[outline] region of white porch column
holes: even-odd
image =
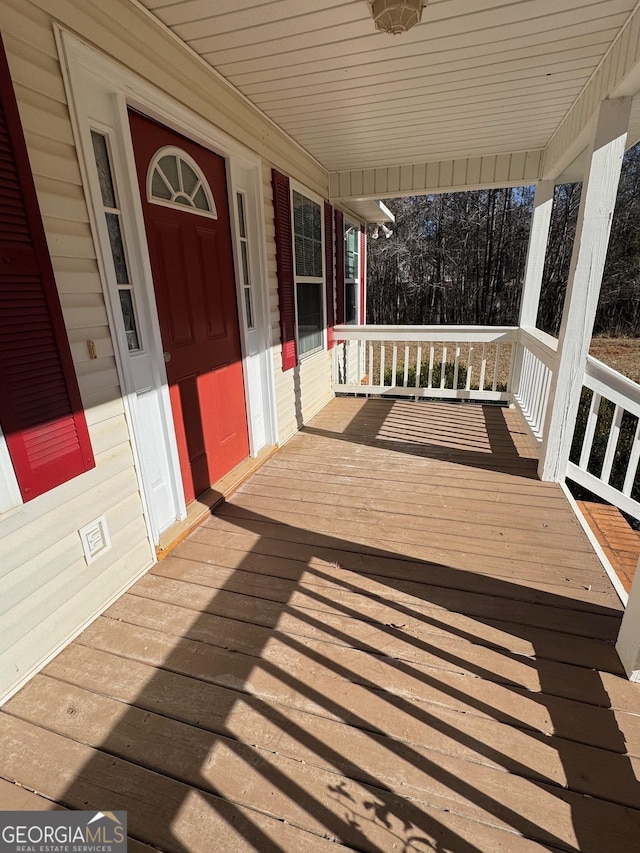
[[[519,328],[534,328],[536,325],[552,210],[555,186],[553,181],[539,181],[536,186],[528,246],[519,317]],[[524,352],[522,345],[516,346],[510,385],[513,400],[519,394]]]
[[[631,682],[640,682],[640,559],[636,572],[616,644],[616,650]]]
[[[537,318],[548,238],[553,204],[554,190],[554,181],[541,181],[536,186],[532,219],[531,223],[524,281],[521,301],[519,325],[523,327],[535,327]]]
[[[587,356],[595,318],[624,151],[631,104],[630,97],[602,101],[598,110],[596,125],[588,155],[559,339],[558,362],[551,386],[544,433],[544,439],[538,471],[542,480],[561,481],[564,477],[572,440]]]

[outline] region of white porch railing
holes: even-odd
[[[554,370],[556,366],[558,341],[551,336],[537,329],[521,329],[519,331],[518,345],[515,356],[513,378],[513,401],[521,411],[532,434],[538,442],[542,442],[549,393]]]
[[[534,438],[542,444],[550,389],[557,363],[558,340],[539,330],[514,327],[416,326],[358,326],[344,325],[335,327],[335,346],[333,352],[333,390],[337,393],[405,397],[510,402],[519,408]],[[638,467],[640,460],[640,386],[589,356],[584,381],[583,399],[574,438],[571,460],[567,465],[566,476],[631,515],[640,518]],[[590,410],[585,414],[584,394],[591,395]]]
[[[640,488],[638,484],[638,467],[640,460],[640,386],[592,357],[588,357],[583,387],[583,412],[591,394],[588,412],[577,422],[571,456],[566,476],[636,518],[640,518]]]
[[[335,327],[336,344],[333,351],[333,390],[337,393],[371,394],[422,398],[511,401],[510,384],[514,353],[519,333],[518,327],[408,326],[356,326],[344,325]]]

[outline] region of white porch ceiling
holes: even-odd
[[[343,173],[498,155],[520,156],[544,149],[611,49],[638,3],[634,0],[428,0],[419,25],[397,38],[375,31],[366,0],[139,0],[156,17],[331,172]],[[640,111],[634,110],[633,141],[640,137]],[[626,32],[627,43],[635,37]]]

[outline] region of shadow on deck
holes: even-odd
[[[617,851],[636,851],[640,834],[640,691],[624,679],[612,644],[619,628],[620,604],[559,487],[535,479],[535,451],[515,411],[491,407],[346,398],[334,400],[195,532],[6,704],[0,715],[3,742],[0,793],[5,807],[127,809],[132,851],[384,851]]]

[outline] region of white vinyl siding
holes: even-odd
[[[106,313],[59,65],[50,19],[29,3],[7,0],[0,7],[0,25],[12,75],[49,248],[96,461],[96,468],[21,506],[0,514],[0,583],[2,590],[0,621],[0,698],[11,692],[99,612],[140,573],[152,563],[153,556],[147,536],[107,320]],[[113,548],[88,568],[77,529],[105,514]],[[97,358],[89,358],[88,340],[94,341]]]
[[[96,468],[34,500],[0,515],[0,581],[3,591],[0,618],[0,700],[11,693],[153,563],[155,558],[145,523],[112,340],[85,199],[88,191],[83,185],[54,34],[54,24],[70,30],[157,87],[168,96],[246,144],[263,158],[265,178],[264,191],[274,372],[279,438],[285,441],[300,425],[296,411],[306,421],[330,399],[330,361],[325,350],[307,359],[299,372],[302,385],[298,410],[292,375],[283,376],[279,362],[279,326],[270,178],[272,164],[292,175],[315,193],[327,197],[327,173],[222,80],[211,73],[140,8],[126,0],[110,0],[109,4],[79,0],[4,0],[0,5],[0,27],[8,56],[71,349],[96,460]],[[103,514],[106,518],[113,547],[88,568],[83,555],[78,529]],[[97,358],[90,358],[87,341],[94,341]]]

